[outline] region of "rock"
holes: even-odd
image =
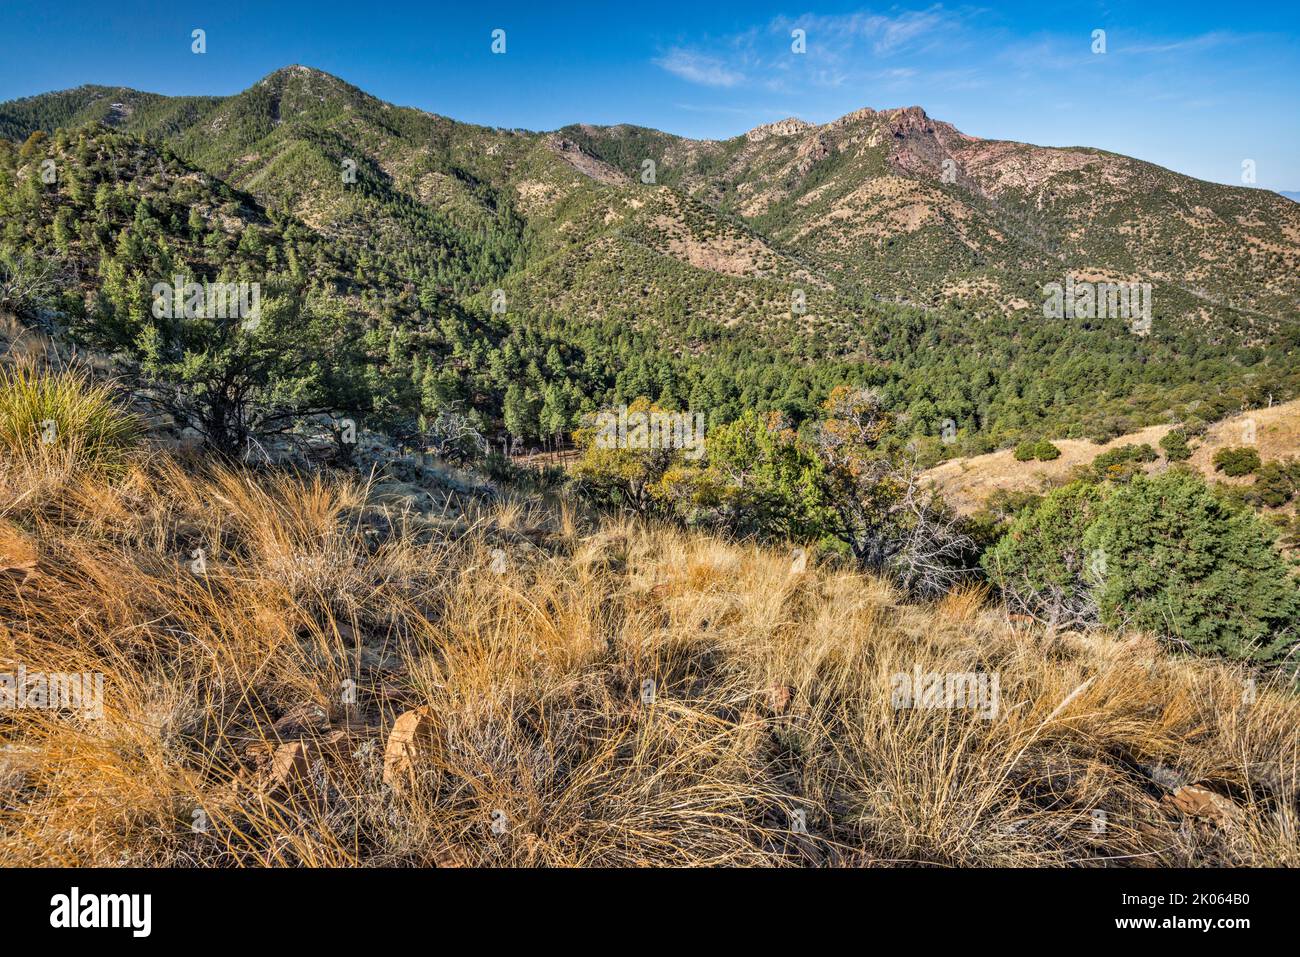
[[[272,761],[270,785],[274,792],[285,793],[293,791],[310,777],[311,751],[305,741],[294,741],[282,745],[276,750]]]
[[[410,780],[421,757],[426,755],[432,743],[434,731],[434,722],[428,705],[406,712],[398,717],[389,736],[385,751],[383,782],[395,788],[400,788]]]
[[[762,141],[771,137],[786,137],[802,134],[814,128],[811,123],[794,117],[790,117],[773,123],[762,125],[750,130],[745,134],[747,141],[753,143]]]
[[[275,798],[283,798],[303,792],[310,780],[313,767],[321,766],[333,781],[336,775],[345,775],[354,762],[354,753],[358,745],[358,737],[364,734],[364,729],[358,730],[351,727],[330,727],[327,723],[321,733],[311,729],[305,737],[279,744],[269,741],[255,742],[244,750],[245,766],[241,767],[231,783],[233,792],[248,791]]]
[[[447,846],[436,850],[434,857],[434,866],[440,868],[462,868],[475,866],[468,853],[456,846]]]
[[[326,708],[314,702],[307,702],[292,709],[275,722],[272,728],[278,738],[284,740],[301,737],[308,734],[325,732],[329,727],[329,716]]]
[[[382,729],[380,719],[368,712],[360,712],[346,715],[334,722],[331,729],[331,735],[327,739],[337,732],[342,731],[354,736],[363,736],[381,733]]]
[[[795,689],[787,685],[773,685],[767,689],[766,694],[767,704],[773,714],[778,715],[784,714],[788,709],[794,697]]]
[[[380,504],[419,511],[428,507],[432,499],[427,491],[413,484],[405,482],[384,482],[374,486],[372,490],[372,500]]]
[[[1159,763],[1139,763],[1138,767],[1154,782],[1169,792],[1176,792],[1188,784],[1186,778],[1174,769]]]
[[[315,749],[323,756],[336,763],[342,763],[351,762],[356,744],[353,731],[350,727],[339,727],[331,730],[317,741],[311,743],[309,750]]]
[[[1228,830],[1239,820],[1242,814],[1242,809],[1225,797],[1200,786],[1192,785],[1178,788],[1173,794],[1164,796],[1164,803],[1185,815],[1213,823],[1221,829]]]

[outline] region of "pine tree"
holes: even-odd
[[[1198,651],[1251,660],[1274,660],[1296,642],[1300,619],[1300,589],[1273,543],[1273,531],[1247,509],[1216,495],[1197,475],[1178,468],[1152,478],[1136,477],[1129,485],[1119,486],[1102,507],[1098,521],[1085,536],[1085,548],[1102,550],[1106,570],[1098,598],[1103,621],[1114,626],[1129,624],[1180,639]]]

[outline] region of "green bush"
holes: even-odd
[[[1275,508],[1284,505],[1292,498],[1300,484],[1300,462],[1293,460],[1289,463],[1271,462],[1262,465],[1256,470],[1254,483],[1249,492],[1248,501],[1255,506]]]
[[[1042,502],[1044,496],[1033,491],[998,488],[988,495],[981,510],[988,512],[1001,520],[1008,520],[1031,508],[1036,507]]]
[[[982,557],[981,563],[987,575],[1001,590],[1010,603],[1047,620],[1087,622],[1096,618],[1096,608],[1093,596],[1095,569],[1090,571],[1089,555],[1083,543],[1085,532],[1095,519],[1104,493],[1098,486],[1077,482],[1051,492],[1038,503],[1017,515],[1000,541]]]
[[[1186,434],[1180,429],[1174,429],[1162,437],[1159,442],[1161,448],[1165,451],[1166,457],[1170,462],[1178,462],[1187,460],[1191,455],[1191,451]]]
[[[1105,555],[1105,574],[1096,594],[1102,621],[1113,626],[1131,625],[1182,640],[1199,653],[1215,653],[1238,659],[1264,661],[1278,659],[1293,641],[1300,618],[1300,588],[1273,543],[1274,532],[1247,509],[1235,506],[1213,492],[1196,474],[1172,469],[1154,478],[1139,477],[1117,489],[1103,502],[1096,522],[1084,533],[1084,549]]]
[[[1015,459],[1022,462],[1034,460],[1037,456],[1037,443],[1027,440],[1021,442],[1015,446],[1013,454]]]
[[[1292,549],[1300,549],[1300,514],[1287,515],[1283,514],[1275,514],[1269,517],[1270,522],[1278,532],[1278,544],[1282,547]]]
[[[1213,457],[1213,461],[1216,471],[1221,471],[1231,477],[1237,477],[1252,473],[1261,466],[1261,461],[1257,451],[1250,447],[1231,447],[1218,450]]]
[[[1035,457],[1041,461],[1050,461],[1059,458],[1061,454],[1059,448],[1049,441],[1045,439],[1038,442],[1035,446]]]
[[[1159,456],[1150,445],[1145,443],[1140,445],[1127,444],[1100,454],[1093,461],[1093,469],[1099,479],[1120,482],[1127,482],[1142,471],[1142,464],[1155,461]]]

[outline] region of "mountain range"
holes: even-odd
[[[1134,159],[1088,147],[1050,148],[971,136],[917,108],[862,109],[820,126],[790,118],[726,140],[693,140],[638,126],[573,125],[549,132],[486,128],[383,102],[328,73],[292,65],[229,97],[170,97],[118,87],[84,86],[0,104],[0,136],[15,143],[60,129],[108,129],[185,166],[173,172],[245,196],[254,216],[309,232],[334,247],[350,279],[337,292],[354,307],[405,289],[423,314],[448,310],[559,329],[624,327],[661,352],[687,381],[706,375],[709,358],[746,341],[781,368],[757,386],[710,398],[685,384],[669,389],[680,402],[710,401],[730,409],[761,401],[793,407],[831,382],[806,370],[852,367],[904,404],[920,432],[934,435],[945,416],[984,441],[1003,443],[1028,430],[1117,431],[1192,414],[1213,418],[1268,395],[1291,397],[1300,383],[1295,360],[1300,303],[1300,206],[1272,191],[1207,183]],[[1152,285],[1151,334],[1137,337],[1119,317],[1043,318],[1044,286],[1069,279]],[[631,384],[611,381],[597,399],[624,398]]]

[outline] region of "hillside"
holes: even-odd
[[[1130,432],[1100,444],[1085,440],[1052,438],[1053,444],[1060,450],[1060,457],[1050,461],[1016,461],[1010,449],[973,457],[950,459],[925,473],[949,504],[966,515],[978,510],[994,492],[1041,492],[1067,482],[1078,468],[1089,466],[1098,455],[1128,445],[1148,445],[1159,450],[1159,440],[1174,427],[1166,424]],[[1234,487],[1249,487],[1254,480],[1252,476],[1230,477],[1215,469],[1212,457],[1222,448],[1249,446],[1255,449],[1264,463],[1300,456],[1300,400],[1235,414],[1208,427],[1204,435],[1195,439],[1189,464],[1210,482],[1221,482]],[[1151,473],[1167,466],[1163,458],[1146,464],[1143,471]]]
[[[550,135],[488,129],[385,103],[326,73],[296,65],[275,72],[236,97],[178,98],[92,86],[0,104],[0,135],[19,141],[34,131],[98,121],[162,142],[231,182],[344,236],[357,202],[386,210],[418,198],[413,214],[428,217],[430,206],[459,227],[511,230],[511,222],[496,222],[502,199],[519,200],[545,221],[576,187],[561,174],[567,165],[591,183],[635,191],[648,158],[656,163],[656,180],[700,201],[704,218],[734,216],[820,269],[839,286],[926,303],[968,299],[1012,312],[1038,310],[1038,286],[1067,272],[1154,281],[1158,298],[1171,301],[1165,316],[1249,321],[1255,313],[1295,316],[1300,256],[1300,211],[1271,192],[1204,183],[1125,157],[1084,148],[1057,149],[972,137],[914,107],[890,110],[862,109],[820,127],[791,118],[726,141],[695,141],[633,126],[574,126]],[[374,194],[347,202],[331,185],[345,157],[373,175]],[[385,222],[379,237],[412,240],[421,226]],[[728,266],[761,275],[774,269],[771,261]],[[687,216],[677,208],[667,214],[680,227]]]
[[[777,408],[802,422],[839,381],[877,385],[904,412],[915,435],[937,437],[944,419],[956,422],[964,453],[982,452],[1034,433],[1105,437],[1191,416],[1212,417],[1298,393],[1300,208],[1274,193],[1202,183],[1138,161],[1085,148],[1050,149],[971,137],[917,109],[860,110],[820,127],[790,119],[726,141],[695,141],[633,126],[571,126],[550,134],[485,128],[382,102],[340,79],[304,66],[279,70],[234,97],[168,97],[93,85],[0,105],[0,134],[18,144],[38,132],[100,124],[182,162],[317,245],[332,265],[301,262],[302,277],[341,296],[345,309],[408,374],[421,394],[384,400],[385,416],[474,409],[488,429],[538,444],[572,432],[582,411],[644,395],[725,422],[752,408]],[[1042,318],[1043,286],[1069,273],[1083,280],[1146,281],[1154,286],[1152,332],[1139,337],[1122,318]],[[6,242],[22,246],[50,225],[51,203],[5,213]],[[504,358],[469,387],[432,381],[449,356],[459,373],[490,364],[468,344],[475,335]],[[438,331],[447,321],[475,330],[459,350]],[[40,165],[34,150],[4,187],[15,188]],[[647,160],[655,164],[654,182],[642,182]]]
[[[846,569],[794,561],[789,553],[641,523],[605,520],[513,493],[487,506],[451,497],[429,512],[387,504],[372,486],[345,475],[296,476],[171,458],[148,445],[126,448],[111,477],[97,471],[95,458],[21,439],[0,460],[0,660],[37,672],[104,674],[100,714],[19,709],[0,722],[0,864],[92,866],[633,866],[656,865],[877,866],[930,864],[979,866],[1296,865],[1296,696],[1227,663],[1171,657],[1148,635],[1053,630],[1014,621],[970,589],[927,604],[908,603],[889,583]],[[899,699],[899,678],[970,675],[979,706],[932,707]]]
[[[1300,258],[1300,211],[1268,191],[1236,189],[1197,181],[1126,157],[1083,148],[1059,149],[975,138],[930,117],[919,107],[880,111],[865,108],[819,127],[793,119],[763,127],[724,143],[694,142],[627,127],[580,127],[584,143],[597,154],[621,160],[625,168],[645,155],[656,159],[682,189],[732,211],[785,245],[804,250],[841,277],[870,291],[933,304],[960,299],[1012,313],[1038,314],[1041,284],[1071,272],[1156,283],[1162,318],[1176,322],[1199,317],[1224,324],[1251,323],[1254,312],[1295,318]]]

